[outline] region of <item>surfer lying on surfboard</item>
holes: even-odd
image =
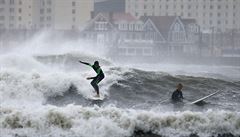
[[[175,102],[177,102],[182,101],[183,97],[182,91],[181,91],[183,87],[184,86],[180,83],[177,85],[177,89],[173,92],[172,96],[172,100]]]
[[[96,61],[95,60],[94,65],[92,65],[88,63],[80,61],[79,62],[81,63],[92,67],[97,74],[97,76],[93,77],[88,77],[87,80],[89,80],[93,79],[91,82],[91,84],[95,90],[97,94],[95,97],[100,97],[98,83],[105,77],[103,72],[100,66],[98,61]]]

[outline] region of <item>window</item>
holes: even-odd
[[[72,25],[72,29],[75,29],[76,28],[75,25]]]
[[[5,20],[5,16],[0,16],[0,20],[2,21]]]
[[[107,30],[107,22],[99,21],[100,22],[95,22],[95,30]]]
[[[14,8],[10,8],[9,11],[11,13],[15,12],[14,11]]]
[[[181,31],[181,25],[178,23],[176,23],[174,27],[174,31],[173,29],[172,34],[173,32],[172,36],[172,40],[177,41],[179,41],[183,39],[183,35]]]
[[[74,9],[72,9],[72,14],[75,14],[76,12],[76,10]]]
[[[51,5],[52,4],[51,0],[48,0],[47,3],[49,5]]]
[[[4,8],[0,8],[0,12],[3,12],[4,10]]]
[[[174,31],[175,31],[179,32],[180,30],[180,24],[178,23],[176,23],[174,27]]]
[[[76,6],[76,2],[74,0],[72,3],[72,6]]]
[[[136,16],[140,15],[136,12],[135,15]]]
[[[47,13],[51,13],[51,9],[49,7],[47,10]]]
[[[148,6],[144,5],[144,9],[147,9],[147,7]]]
[[[48,16],[47,19],[47,21],[51,21],[51,16]]]
[[[22,9],[20,7],[18,11],[20,12],[18,13],[22,13]]]
[[[22,19],[21,15],[20,17],[19,15],[18,20],[21,21]]]
[[[5,0],[0,0],[0,4],[5,4]]]
[[[0,28],[4,28],[5,26],[5,25],[1,23],[0,26]]]
[[[14,4],[14,0],[10,0],[10,5],[13,5]]]
[[[213,13],[209,13],[209,16],[212,17],[213,15]]]
[[[20,0],[19,1],[19,5],[22,5],[22,1]]]
[[[44,14],[44,9],[40,9],[40,14]]]
[[[212,5],[210,5],[210,9],[213,9],[215,7]]]
[[[130,23],[129,26],[129,30],[133,30],[134,26],[134,24]]]

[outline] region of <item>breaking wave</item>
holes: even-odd
[[[64,107],[47,106],[31,111],[27,109],[5,108],[1,108],[0,117],[2,133],[7,136],[12,136],[16,134],[20,136],[50,136],[54,137],[63,136],[73,137],[77,136],[86,137],[106,137],[111,136],[116,137],[133,136],[136,131],[141,131],[144,133],[153,133],[157,135],[170,137],[175,136],[190,136],[191,134],[195,134],[201,137],[230,133],[235,136],[240,136],[240,112],[218,111],[194,112],[190,111],[178,112],[167,112],[161,111],[159,112],[130,109],[122,109],[111,106],[100,108],[96,106],[92,107],[86,107],[71,105]]]
[[[156,134],[154,135],[170,137],[174,136],[178,137],[196,135],[201,137],[214,136],[225,134],[236,136],[240,136],[240,93],[240,85],[239,81],[235,81],[203,76],[180,75],[162,71],[145,71],[147,70],[114,65],[110,60],[78,53],[66,53],[58,55],[18,56],[20,55],[6,54],[0,56],[0,124],[1,136],[8,137],[36,137],[34,136],[53,137],[65,136],[68,137],[128,137],[138,136],[139,131],[145,135]],[[100,91],[102,95],[106,96],[105,100],[99,103],[89,100],[94,94],[92,87],[85,78],[90,75],[95,75],[92,70],[77,63],[79,59],[90,62],[98,59],[103,65],[103,69],[106,74],[106,78],[100,83]],[[183,92],[186,101],[182,108],[178,109],[170,102],[160,103],[162,101],[168,99],[174,90],[177,83],[183,83],[184,87]],[[218,90],[222,90],[221,94],[219,94],[206,101],[206,106],[197,106],[189,105],[188,103]]]

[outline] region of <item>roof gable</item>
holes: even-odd
[[[143,16],[139,19],[142,20],[145,22],[149,19],[153,22],[156,27],[162,35],[165,38],[163,39],[168,39],[168,34],[170,30],[171,26],[176,18],[176,16]]]
[[[166,40],[165,39],[162,35],[160,31],[152,21],[152,20],[148,18],[146,22],[145,22],[143,27],[144,31],[149,32],[147,31],[153,32],[153,30],[158,33],[159,33],[160,36],[162,40]]]
[[[88,25],[86,26],[84,30],[86,30],[84,31],[94,30],[95,26],[95,23],[100,22],[105,22],[108,26],[109,30],[115,30],[114,26],[113,25],[109,20],[110,19],[106,18],[107,17],[102,14],[103,13],[98,13],[93,19],[89,21]]]

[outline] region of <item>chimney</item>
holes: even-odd
[[[112,22],[113,22],[113,14],[115,14],[111,11],[110,13],[109,11],[109,21]]]
[[[93,19],[95,15],[95,12],[93,11],[91,11],[91,19]]]

